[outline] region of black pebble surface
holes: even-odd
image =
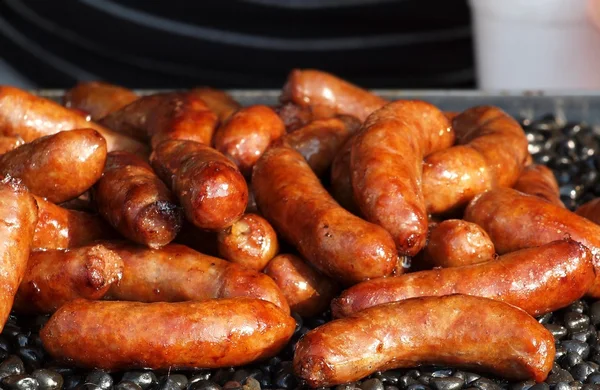
[[[295,315],[298,326],[290,344],[276,357],[250,366],[212,370],[192,370],[163,372],[144,370],[111,373],[100,370],[82,370],[55,362],[43,350],[38,333],[48,317],[10,317],[0,337],[0,388],[14,390],[52,390],[62,388],[68,390],[222,390],[299,389],[307,386],[293,374],[291,362],[295,344],[300,337],[310,330],[330,320],[330,314],[326,312],[314,318],[301,318]],[[557,349],[555,364],[546,382],[537,384],[533,381],[511,382],[482,373],[444,367],[425,367],[378,372],[360,381],[336,386],[334,390],[502,390],[600,390],[600,302],[591,302],[582,300],[556,312],[537,318],[555,337]],[[535,162],[547,165],[553,169],[561,188],[561,198],[567,207],[573,210],[579,205],[600,195],[599,169],[600,165],[600,129],[580,123],[559,124],[554,116],[548,115],[534,120],[522,120],[530,145],[529,150]]]

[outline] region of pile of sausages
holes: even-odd
[[[511,379],[544,381],[552,366],[555,350],[553,335],[533,318],[566,306],[583,296],[600,299],[600,202],[592,201],[574,213],[563,207],[552,170],[532,163],[525,134],[517,121],[496,107],[478,106],[460,113],[444,112],[425,101],[405,100],[389,102],[332,75],[314,70],[292,70],[277,106],[242,106],[225,92],[207,88],[140,96],[125,88],[100,82],[82,82],[66,93],[62,105],[9,86],[0,86],[0,324],[5,322],[11,309],[18,313],[54,313],[40,334],[45,349],[55,358],[81,366],[115,370],[134,368],[212,368],[242,365],[275,355],[290,341],[296,325],[290,311],[312,317],[330,308],[336,319],[309,332],[297,343],[293,362],[295,373],[311,387],[330,386],[358,380],[376,371],[429,364],[473,367]]]

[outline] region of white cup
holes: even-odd
[[[477,74],[479,88],[491,90],[554,89],[600,89],[600,30],[592,21],[591,13],[595,8],[589,2],[598,0],[470,0],[473,17]]]

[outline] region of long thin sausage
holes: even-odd
[[[63,99],[63,103],[67,108],[77,109],[89,114],[92,120],[96,121],[115,111],[116,111],[138,99],[138,96],[132,91],[126,88],[104,82],[96,81],[89,81],[79,83],[65,93]]]

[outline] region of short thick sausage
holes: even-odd
[[[421,101],[396,101],[371,114],[352,143],[350,169],[355,200],[366,219],[383,227],[391,234],[401,255],[413,256],[425,246],[427,235],[427,214],[421,185],[422,165],[423,157],[437,150],[444,149],[453,144],[454,134],[449,122],[443,113],[431,104]]]
[[[343,292],[332,304],[333,314],[338,317],[345,316],[375,305],[421,296],[460,294],[479,296],[499,300],[521,308],[532,315],[540,315],[566,306],[583,296],[593,284],[596,277],[591,254],[588,249],[579,243],[571,240],[560,240],[538,247],[525,249],[503,255],[494,261],[467,266],[436,269],[412,273],[392,278],[373,279],[359,284]]]
[[[292,336],[295,326],[294,319],[269,302],[256,299],[238,298],[198,302],[160,303],[116,302],[78,300],[67,303],[56,312],[40,332],[44,348],[55,358],[84,367],[112,370],[122,370],[130,368],[172,369],[185,368],[215,368],[242,365],[273,356],[283,348]]]
[[[564,205],[560,198],[560,191],[559,186],[552,170],[543,165],[537,164],[533,164],[525,167],[518,178],[513,188],[526,194],[537,196],[559,206],[564,207]]]
[[[15,298],[14,309],[19,312],[28,314],[51,313],[67,302],[79,298],[94,300],[102,299],[112,284],[120,280],[123,272],[123,263],[118,255],[101,245],[90,245],[68,250],[55,250],[32,252],[29,258],[24,278],[20,285]]]
[[[323,106],[302,106],[289,102],[274,107],[274,109],[278,114],[284,123],[288,132],[292,132],[302,127],[307,125],[314,120],[323,119],[328,119],[336,116],[337,114],[334,108]]]
[[[271,147],[260,159],[254,169],[252,183],[258,205],[266,219],[270,221],[282,237],[297,247],[304,258],[325,274],[346,284],[351,284],[367,279],[391,274],[397,263],[396,250],[391,236],[384,230],[353,215],[337,204],[324,188],[302,155],[290,148],[282,147]]]
[[[20,179],[33,194],[43,197],[54,203],[60,203],[77,197],[87,190],[101,177],[107,154],[106,143],[103,137],[96,131],[92,129],[80,129],[78,130],[66,131],[36,139],[0,156],[0,175],[8,175]]]
[[[118,110],[138,99],[137,95],[129,89],[103,82],[95,81],[81,82],[66,92],[63,98],[63,103],[67,108],[77,109],[89,114],[94,121],[98,120],[113,112]]]
[[[103,176],[94,187],[94,197],[100,214],[125,237],[135,242],[154,248],[158,248],[167,244],[175,238],[181,227],[182,215],[180,208],[176,204],[173,195],[148,164],[140,158],[127,152],[113,152],[108,154]]]
[[[201,87],[190,90],[190,93],[204,101],[210,110],[217,115],[218,118],[221,123],[226,121],[231,115],[241,108],[241,105],[230,95],[223,91],[207,87]]]
[[[446,365],[477,369],[493,373],[507,379],[520,380],[532,379],[538,382],[545,380],[552,367],[555,354],[554,336],[526,312],[507,304],[479,297],[452,295],[453,296],[416,298],[370,308],[346,318],[330,322],[309,332],[298,342],[294,357],[294,371],[312,387],[330,386],[355,381],[377,371],[423,365]]]
[[[171,188],[173,192],[178,198],[187,218],[199,228],[213,230],[220,230],[230,226],[241,217],[246,207],[248,199],[248,188],[243,176],[233,162],[214,149],[206,145],[191,141],[179,140],[171,140],[160,143],[151,155],[151,162],[156,172]]]

